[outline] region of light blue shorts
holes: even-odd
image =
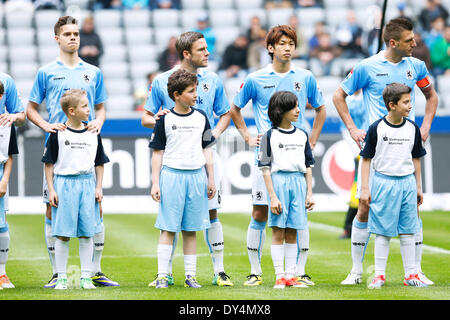
[[[95,234],[101,231],[101,224],[99,206],[95,198],[95,178],[93,174],[85,175],[73,175],[69,176],[55,175],[54,180],[54,187],[58,197],[58,208],[52,207],[52,216],[51,223],[53,236],[72,237],[91,237]]]
[[[368,224],[368,231],[372,233],[390,237],[394,237],[400,234],[415,234],[420,228],[419,220],[417,214],[417,188],[414,174],[401,177],[387,176],[375,171],[373,178],[371,188],[371,199]]]
[[[161,200],[155,225],[158,229],[172,232],[189,231],[198,231],[206,229],[210,227],[207,192],[207,180],[205,172],[202,168],[197,170],[182,170],[174,169],[163,165],[160,175],[160,186]]]
[[[268,223],[269,227],[288,228],[302,230],[307,227],[307,215],[305,206],[306,192],[306,182],[304,174],[299,172],[281,172],[279,171],[272,174],[272,181],[275,192],[282,205],[282,213],[278,215],[271,213],[270,211]],[[267,194],[267,198],[269,202],[269,211],[270,209],[270,198]]]
[[[6,195],[2,197],[0,197],[0,233],[2,233],[8,231],[8,225],[6,221],[5,199],[5,198]],[[2,179],[4,171],[4,165],[2,164],[0,164],[0,179]]]

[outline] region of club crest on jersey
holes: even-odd
[[[302,86],[301,87],[301,83],[299,82],[294,82],[294,90],[296,91],[300,91]]]
[[[411,70],[407,70],[406,72],[406,76],[407,80],[412,80],[413,78],[413,74]]]
[[[209,90],[210,89],[208,84],[206,83],[202,85],[202,88],[204,92],[208,92]]]
[[[83,76],[84,81],[87,83],[89,83],[90,79],[90,76],[86,74]]]

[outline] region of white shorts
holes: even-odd
[[[268,206],[267,191],[262,172],[259,168],[257,164],[255,163],[253,168],[252,179],[252,204],[255,205],[263,205]]]
[[[215,148],[212,148],[213,157],[214,169],[214,178],[216,190],[216,193],[213,199],[209,200],[208,201],[208,210],[213,210],[220,209],[221,207],[221,182],[223,170],[222,163],[220,158]]]

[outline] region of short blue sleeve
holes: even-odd
[[[97,78],[96,85],[96,93],[95,100],[94,104],[96,105],[102,103],[104,103],[107,99],[107,92],[104,84],[103,75],[101,71],[99,70],[97,71],[96,80]]]
[[[40,105],[45,98],[46,96],[46,75],[44,71],[40,70],[39,69],[35,78],[34,83],[29,95],[29,101],[31,101]]]
[[[364,64],[358,63],[341,83],[341,87],[347,95],[351,95],[360,89],[366,86],[368,82],[369,77]]]
[[[260,149],[258,157],[258,167],[270,167],[273,159],[270,140],[273,129],[271,129],[268,131],[262,136],[260,145]]]
[[[6,110],[10,113],[14,113],[23,112],[24,108],[15,84],[13,79],[9,77],[6,84],[4,84],[5,90],[5,102]]]
[[[159,111],[160,107],[164,104],[163,101],[164,93],[161,89],[160,81],[157,77],[153,82],[150,88],[147,99],[145,104],[144,109],[155,114]],[[166,90],[167,92],[167,87]]]
[[[160,150],[165,150],[166,143],[165,124],[165,115],[163,115],[156,121],[155,128],[154,126],[152,137],[149,146],[150,148]]]
[[[216,82],[216,88],[214,102],[213,109],[214,113],[218,116],[220,116],[228,112],[229,112],[230,108],[229,102],[227,97],[225,93],[224,87],[222,81],[218,78]]]
[[[414,59],[414,65],[417,75],[417,80],[419,80],[419,81],[423,79],[429,75],[425,62],[418,59]]]
[[[245,107],[250,100],[254,98],[255,98],[255,93],[254,86],[253,82],[251,78],[247,77],[241,85],[235,97],[234,98],[233,102],[237,107],[241,108]]]
[[[308,77],[307,92],[308,98],[308,102],[310,103],[313,108],[317,108],[323,105],[324,105],[324,101],[322,93],[319,89],[317,83],[317,82],[313,75],[312,74]]]
[[[378,121],[372,124],[368,129],[364,142],[364,146],[361,152],[360,151],[360,156],[364,158],[373,158],[375,154],[378,136],[377,138],[377,127],[380,120],[378,120]]]

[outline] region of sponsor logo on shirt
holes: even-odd
[[[53,77],[53,80],[56,81],[60,80],[64,80],[66,78],[63,76],[57,76]]]
[[[384,76],[388,76],[388,73],[379,73],[375,75],[381,77]]]
[[[269,86],[265,86],[262,88],[266,89],[275,88],[275,85],[271,85]]]

